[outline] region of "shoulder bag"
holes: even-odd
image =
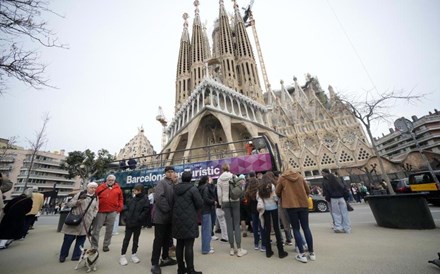
[[[72,211],[69,212],[64,222],[66,225],[75,226],[79,225],[82,221],[82,220],[92,203],[95,196],[93,196],[86,209],[82,214],[73,214]]]

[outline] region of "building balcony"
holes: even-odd
[[[31,175],[33,174],[29,175],[29,180],[33,179],[51,181],[70,182],[74,182],[74,180],[65,178],[66,177],[60,177],[44,175]],[[21,179],[26,179],[27,175],[23,174],[17,176],[17,181],[19,181]]]
[[[15,161],[16,160],[12,157],[11,157],[5,156],[7,157],[0,157],[0,163],[14,163]]]

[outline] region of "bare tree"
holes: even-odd
[[[364,100],[349,99],[345,96],[341,94],[338,95],[339,99],[354,116],[357,119],[363,124],[372,145],[373,151],[378,160],[382,178],[387,182],[388,190],[390,194],[395,194],[390,182],[390,180],[387,174],[372,135],[371,128],[373,122],[384,121],[388,121],[392,115],[388,112],[393,102],[401,100],[413,103],[420,100],[425,95],[412,95],[412,91],[406,93],[402,91],[392,91],[381,93],[376,96],[369,92],[366,93]]]
[[[50,119],[49,115],[45,114],[42,119],[43,119],[43,125],[41,129],[35,133],[36,137],[35,141],[32,141],[28,139],[27,140],[29,144],[32,151],[30,162],[30,163],[27,170],[27,175],[25,181],[23,192],[27,187],[28,182],[35,158],[43,145],[47,142],[46,134],[45,133],[47,124]]]
[[[9,154],[9,152],[7,152],[11,149],[14,149],[14,146],[17,141],[17,136],[13,136],[9,138],[8,137],[6,145],[0,148],[0,159],[2,159],[6,158]]]
[[[39,62],[40,56],[39,52],[35,49],[26,49],[24,46],[29,40],[45,47],[56,47],[65,48],[68,46],[58,43],[56,34],[47,28],[47,22],[40,17],[48,13],[60,16],[48,8],[49,4],[49,0],[0,0],[0,95],[4,93],[7,89],[6,78],[14,78],[31,86],[38,89],[44,86],[53,87],[48,84],[49,80],[44,76],[46,65]]]

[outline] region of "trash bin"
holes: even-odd
[[[60,232],[64,223],[65,220],[67,216],[70,211],[70,208],[66,209],[64,209],[60,210],[59,215],[60,215],[57,229],[57,232]]]

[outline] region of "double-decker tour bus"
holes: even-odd
[[[221,173],[221,168],[224,163],[230,164],[230,171],[235,174],[249,174],[251,171],[264,173],[268,171],[276,171],[281,169],[281,158],[279,153],[277,144],[272,145],[265,136],[259,136],[254,138],[226,143],[215,144],[202,147],[165,152],[158,154],[145,156],[122,160],[117,163],[119,168],[115,168],[112,174],[116,175],[116,180],[123,190],[125,195],[130,194],[131,188],[140,183],[144,185],[146,189],[152,188],[165,176],[164,171],[164,167],[169,165],[173,166],[179,177],[184,170],[191,170],[193,174],[193,180],[198,180],[204,175],[209,175],[214,179],[218,178]],[[116,167],[116,162],[112,165]],[[128,165],[124,164],[128,161]]]

